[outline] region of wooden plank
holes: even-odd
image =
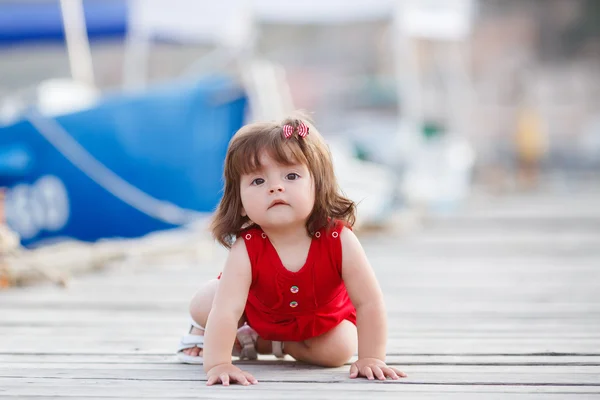
[[[539,292],[545,289],[545,285],[568,288],[575,283],[593,289],[589,281],[597,278],[599,274],[598,269],[591,265],[578,268],[574,263],[563,264],[562,271],[556,266],[545,271],[543,266],[529,266],[525,261],[521,265],[505,266],[500,262],[487,266],[483,262],[449,258],[445,263],[434,265],[422,261],[407,259],[400,259],[399,268],[392,272],[377,267],[377,260],[372,260],[376,273],[384,274],[389,279],[381,280],[382,288],[391,290],[400,286],[408,290],[414,285],[421,286],[429,283],[433,287],[443,287],[447,288],[480,286],[500,288],[504,286],[514,285],[516,279],[536,279],[536,285],[516,287],[517,293],[521,290],[532,290]],[[111,293],[118,299],[132,301],[140,297],[149,300],[153,292],[161,288],[170,301],[186,302],[196,289],[210,277],[199,279],[195,282],[190,282],[189,276],[171,277],[165,275],[160,283],[160,275],[141,275],[136,278],[136,293],[131,293],[131,283],[127,281],[111,284]],[[14,295],[9,291],[0,293],[0,299],[7,301],[0,302],[0,306],[9,305],[19,299],[23,300],[19,304],[31,302],[39,295],[40,301],[53,299],[68,302],[78,299],[105,298],[109,300],[103,293],[106,289],[104,282],[77,282],[70,289],[41,292],[34,295],[30,292],[18,293]]]
[[[571,285],[576,284],[588,294],[594,294],[593,287],[589,281],[598,278],[600,274],[596,266],[587,266],[581,269],[571,265],[563,265],[563,271],[544,270],[540,267],[531,268],[526,265],[504,268],[500,265],[489,267],[465,267],[461,262],[449,261],[447,267],[431,268],[424,263],[420,267],[414,263],[402,261],[402,270],[393,273],[375,270],[377,274],[382,274],[387,278],[381,285],[384,291],[391,292],[401,288],[400,296],[408,291],[413,296],[417,290],[423,287],[437,288],[445,291],[441,293],[430,293],[440,296],[450,293],[460,296],[462,289],[482,295],[484,301],[487,297],[487,289],[496,291],[495,295],[504,294],[505,298],[514,290],[514,296],[525,296],[529,294],[544,295],[549,298],[569,302],[578,299],[564,296],[570,288],[573,296],[578,295]],[[104,288],[100,285],[76,286],[66,290],[49,293],[40,292],[36,294],[27,293],[8,297],[8,293],[0,294],[0,309],[18,306],[29,307],[41,307],[45,305],[78,304],[94,305],[95,301],[108,304],[122,302],[126,305],[138,303],[147,304],[152,303],[152,291],[162,287],[156,282],[157,276],[147,280],[140,276],[137,293],[133,294],[130,286],[126,285],[112,287],[110,297],[103,295]],[[183,304],[188,302],[190,297],[204,281],[200,281],[188,288],[182,284],[167,285],[163,288],[166,303]],[[514,286],[516,279],[529,280],[536,279],[536,285]],[[461,298],[447,297],[452,302]],[[562,290],[564,293],[553,293],[552,290]],[[539,279],[540,274],[545,276]]]
[[[28,378],[11,381],[0,379],[1,396],[35,396],[43,393],[47,396],[68,396],[82,398],[93,395],[104,397],[131,398],[166,398],[225,399],[242,397],[246,399],[282,399],[282,393],[285,399],[332,399],[339,398],[356,399],[373,398],[396,399],[400,397],[423,399],[436,398],[470,399],[493,398],[537,399],[542,398],[563,398],[568,395],[594,396],[600,393],[597,387],[593,386],[578,387],[569,385],[539,386],[521,385],[517,386],[469,385],[438,385],[412,384],[393,382],[372,382],[358,381],[341,384],[321,383],[297,383],[261,382],[257,385],[246,387],[235,385],[225,388],[220,386],[206,387],[203,382],[182,380],[176,381],[104,380],[65,380]],[[503,393],[498,396],[499,388]]]
[[[599,326],[580,325],[576,326],[564,326],[549,332],[547,325],[532,326],[527,330],[522,330],[515,326],[504,326],[500,329],[484,326],[441,327],[437,329],[427,326],[423,328],[411,326],[405,322],[391,324],[388,338],[411,340],[415,338],[428,339],[446,339],[450,340],[471,338],[476,339],[492,338],[503,339],[544,339],[553,338],[562,340],[567,339],[595,339],[600,340]],[[90,331],[89,326],[60,326],[52,325],[32,326],[27,324],[11,326],[0,326],[0,340],[11,336],[37,337],[42,336],[53,336],[78,337],[84,334],[96,337],[116,336],[126,338],[138,338],[143,335],[149,338],[169,336],[176,340],[176,335],[185,331],[186,326],[170,323],[165,325],[159,324],[149,325],[141,324],[99,326]]]
[[[586,310],[588,305],[594,310],[600,308],[600,302],[596,293],[597,287],[588,283],[577,285],[562,283],[542,283],[532,288],[523,287],[516,289],[511,289],[514,283],[501,284],[497,281],[493,284],[461,282],[455,286],[442,286],[436,282],[416,281],[413,277],[412,281],[386,285],[383,289],[384,293],[390,300],[399,299],[413,299],[412,310],[416,310],[445,302],[453,306],[489,308],[502,303],[504,309],[510,306],[522,308],[534,309],[551,307],[569,310]],[[150,298],[125,297],[117,295],[111,299],[101,299],[94,297],[80,300],[75,298],[67,300],[60,299],[20,300],[12,300],[1,303],[0,312],[33,310],[38,312],[45,309],[61,310],[114,310],[167,311],[174,310],[178,312],[188,307],[192,292],[186,299],[167,296],[158,303]],[[9,313],[0,317],[0,326],[8,319]],[[552,296],[544,295],[552,291]],[[409,308],[407,304],[403,309]]]
[[[443,234],[441,233],[452,234],[467,232],[484,230],[487,232],[500,232],[510,235],[513,231],[524,232],[537,232],[541,231],[550,232],[556,232],[560,234],[573,232],[582,233],[593,233],[598,231],[598,225],[600,225],[600,215],[583,217],[565,218],[553,218],[529,216],[508,216],[500,217],[489,216],[485,218],[469,216],[452,217],[452,216],[433,219],[425,221],[424,225],[428,233]]]
[[[449,264],[444,268],[430,268],[425,264],[417,271],[412,270],[418,267],[403,261],[402,271],[393,273],[375,271],[390,279],[381,284],[384,291],[391,292],[401,288],[400,296],[407,292],[413,295],[418,295],[418,290],[423,287],[437,288],[444,291],[431,293],[438,296],[444,296],[450,293],[459,297],[448,297],[449,301],[461,300],[462,289],[482,296],[484,300],[488,297],[487,289],[496,291],[488,294],[497,296],[504,295],[503,299],[507,299],[513,289],[515,296],[540,295],[544,294],[550,299],[556,299],[565,302],[572,302],[578,298],[564,297],[569,288],[574,296],[578,296],[571,285],[576,284],[589,295],[595,293],[588,280],[596,279],[599,275],[597,267],[574,268],[568,271],[555,272],[551,270],[544,272],[542,268],[528,269],[526,265],[504,270],[501,265],[494,268],[466,268]],[[22,296],[0,297],[0,309],[18,306],[29,307],[42,307],[46,305],[57,305],[82,304],[93,306],[96,301],[102,304],[115,304],[122,301],[125,305],[137,303],[152,304],[152,290],[161,288],[155,279],[147,286],[141,278],[137,293],[133,294],[129,286],[116,286],[111,291],[111,297],[103,296],[102,287],[96,286],[75,287],[62,292],[31,294],[23,294]],[[186,304],[191,296],[204,281],[189,287],[175,284],[164,288],[164,301],[168,304]],[[515,279],[536,280],[538,275],[546,275],[535,285],[514,287]],[[564,293],[553,293],[552,290],[562,290]],[[571,265],[565,265],[562,269],[569,269]]]
[[[522,367],[521,372],[513,372],[517,367],[512,366],[502,367],[491,367],[483,366],[477,367],[445,366],[440,370],[431,365],[427,368],[413,366],[403,369],[409,377],[390,383],[433,385],[451,385],[530,386],[584,386],[600,388],[600,380],[597,367],[591,367],[589,372],[570,372],[571,369],[579,369],[587,367],[570,367],[566,370],[562,367]],[[51,379],[65,381],[97,380],[165,382],[172,381],[185,381],[206,382],[206,375],[198,365],[172,365],[162,364],[152,368],[118,369],[113,366],[107,366],[103,369],[80,369],[62,368],[58,370],[42,367],[37,370],[33,369],[15,368],[10,371],[0,370],[0,378],[8,380],[39,379]],[[275,366],[243,365],[243,369],[251,373],[261,382],[343,383],[368,382],[365,378],[357,380],[349,379],[349,368],[345,367],[330,369],[326,369],[292,363],[283,363]],[[547,368],[554,368],[554,371],[543,371]]]
[[[591,318],[600,316],[600,299],[596,299],[585,302],[544,302],[536,303],[532,302],[520,304],[516,308],[514,302],[500,303],[483,299],[479,302],[442,302],[440,298],[417,304],[408,304],[404,302],[397,302],[391,310],[389,315],[404,314],[444,314],[453,313],[476,314],[483,313],[500,316],[504,315],[517,316],[563,316],[570,319],[583,316]],[[71,315],[75,318],[80,317],[81,320],[101,318],[105,319],[111,316],[119,317],[138,313],[159,315],[163,313],[170,314],[174,311],[180,311],[182,307],[186,307],[186,303],[167,304],[163,305],[159,304],[154,305],[148,304],[144,307],[134,304],[130,308],[125,305],[122,309],[108,308],[101,308],[59,307],[52,309],[36,308],[6,307],[2,309],[2,317],[0,324],[11,321],[34,319],[43,314],[43,320],[63,320]],[[383,294],[391,301],[396,297],[402,298],[402,295],[389,291]]]
[[[589,366],[600,366],[600,355],[583,356],[571,355],[540,356],[536,355],[431,355],[421,355],[402,354],[398,355],[388,355],[387,362],[393,365],[506,365]],[[0,363],[13,365],[18,364],[23,367],[30,366],[34,368],[51,364],[56,366],[66,364],[73,365],[78,364],[78,368],[85,368],[86,364],[150,365],[155,364],[180,364],[172,354],[75,354],[71,353],[63,354],[29,354],[25,353],[5,354],[0,354]],[[260,355],[260,363],[269,363],[280,362],[274,356]],[[356,360],[355,355],[346,365]]]
[[[402,391],[402,395],[408,395],[412,399],[454,399],[477,400],[481,399],[482,394],[460,393],[440,393],[438,394]],[[487,398],[518,399],[524,399],[531,400],[560,399],[567,395],[573,395],[573,392],[548,393],[544,394],[532,393],[515,393],[508,394],[504,393],[501,397],[495,396],[489,397],[491,392],[487,392]],[[253,399],[281,399],[281,389],[277,384],[273,384],[269,392],[263,395],[261,391],[257,391],[254,389],[247,389],[253,391],[249,397],[246,392],[243,394],[244,398]],[[71,399],[75,397],[68,394],[53,396],[18,396],[18,400],[42,400]],[[333,397],[326,397],[321,394],[311,394],[309,395],[302,393],[289,396],[286,395],[286,399],[306,399],[308,395],[311,399],[319,399],[328,400]],[[180,395],[173,397],[167,394],[165,397],[144,396],[144,399],[160,399],[165,398],[174,399],[200,399],[205,397],[198,397],[198,394]],[[394,393],[374,391],[373,395],[376,395],[378,399],[397,399],[398,394]],[[216,396],[210,395],[209,399],[231,399],[231,394],[223,393],[219,393]],[[344,395],[344,399],[365,399],[365,394],[354,393],[348,396]],[[121,399],[140,399],[133,393],[130,397],[115,396]],[[109,396],[96,397],[85,396],[85,400],[96,399],[105,399]],[[591,395],[599,393],[597,392],[585,392],[576,394]],[[0,392],[0,398],[4,397]],[[280,390],[277,394],[273,392]]]
[[[437,394],[403,391],[402,394],[410,396],[411,399],[455,399],[476,400],[481,399],[482,394],[460,393],[444,393]],[[497,399],[523,399],[532,400],[557,399],[564,398],[565,395],[573,395],[573,392],[548,393],[544,394],[532,393],[517,393],[505,394],[501,397],[495,396],[489,397],[491,392],[482,392],[487,394],[486,398]],[[249,397],[245,392],[243,398],[254,399],[280,399],[281,393],[273,393],[278,389],[278,385],[272,385],[272,389],[264,395],[259,391],[255,391],[255,389],[248,389],[253,391]],[[21,400],[42,400],[74,398],[75,397],[68,394],[54,396],[17,396]],[[144,396],[144,399],[160,399],[164,398],[175,399],[187,399],[191,398],[196,399],[205,397],[198,397],[198,394],[180,395],[173,397],[167,394],[166,397]],[[397,399],[398,394],[392,393],[374,391],[373,395],[376,395],[378,399]],[[230,399],[232,395],[225,393],[219,393],[216,396],[210,395],[209,399]],[[307,394],[295,394],[290,397],[286,395],[286,399],[306,399]],[[349,396],[344,395],[344,398],[353,399],[364,399],[365,395],[357,393]],[[321,399],[328,400],[332,398],[317,394],[310,394],[310,399]],[[130,397],[117,396],[117,398],[128,399],[139,399],[133,393]],[[93,397],[85,396],[85,399],[104,399],[109,398],[104,396],[100,397]],[[599,392],[585,392],[583,393],[577,393],[585,396],[597,394]]]
[[[455,383],[465,381],[475,381],[485,383],[493,381],[527,383],[560,383],[577,382],[600,385],[600,368],[596,366],[573,365],[567,366],[531,365],[410,365],[401,367],[409,376],[407,381]],[[9,378],[45,377],[43,378],[78,379],[98,378],[107,379],[138,379],[159,380],[190,379],[205,379],[201,366],[172,363],[144,364],[128,364],[76,363],[71,364],[57,363],[46,363],[37,366],[32,363],[12,363],[6,366],[0,366],[0,377]],[[263,377],[267,380],[296,381],[317,381],[346,378],[349,372],[349,366],[337,368],[320,368],[291,361],[273,361],[233,362],[243,369]],[[556,377],[559,373],[563,377]]]
[[[400,340],[396,341],[390,341],[388,345],[388,353],[393,354],[409,353],[414,354],[512,354],[531,353],[544,354],[557,353],[580,354],[598,354],[598,341],[575,342],[571,340],[560,341],[554,340],[518,343],[513,340],[469,340],[453,341],[443,340],[415,341]],[[107,352],[155,354],[164,354],[175,349],[175,344],[171,338],[146,340],[124,339],[113,337],[109,338],[88,339],[80,338],[70,340],[65,338],[40,340],[9,339],[0,343],[0,352],[6,353],[49,354],[61,354],[65,353],[84,354],[101,354]]]

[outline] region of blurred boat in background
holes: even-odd
[[[222,165],[229,139],[244,124],[248,96],[235,78],[226,74],[208,74],[127,91],[102,93],[95,87],[88,41],[125,37],[130,16],[127,1],[84,1],[63,2],[0,2],[0,47],[25,46],[29,43],[66,42],[72,78],[53,78],[5,97],[0,105],[0,187],[7,187],[4,206],[7,225],[20,236],[22,245],[31,246],[70,239],[93,242],[103,238],[135,238],[154,232],[190,224],[211,214],[219,200],[222,183]]]
[[[196,82],[172,82],[165,86],[155,87],[138,94],[117,94],[104,97],[89,109],[57,116],[31,109],[24,114],[21,120],[0,128],[0,186],[9,188],[6,194],[6,216],[8,225],[20,235],[24,246],[52,238],[65,237],[88,241],[109,237],[134,237],[192,222],[201,213],[211,213],[220,197],[222,165],[229,139],[243,124],[246,104],[246,97],[240,87],[229,78],[213,77]]]

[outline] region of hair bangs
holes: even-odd
[[[298,141],[304,139],[291,138],[287,139],[282,136],[280,127],[272,131],[270,135],[249,135],[239,142],[237,151],[233,153],[231,164],[234,174],[238,177],[258,171],[262,168],[260,161],[261,156],[266,153],[270,157],[276,162],[282,165],[304,164],[308,165],[308,161]]]

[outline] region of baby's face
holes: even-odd
[[[259,158],[261,168],[255,172],[242,175],[240,182],[240,190],[243,209],[242,213],[247,216],[255,223],[264,228],[289,226],[305,224],[313,208],[315,200],[315,195],[313,179],[307,166],[303,164],[283,165],[276,162],[265,151]]]

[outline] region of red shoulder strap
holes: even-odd
[[[252,278],[254,282],[258,272],[258,270],[260,257],[263,251],[265,243],[264,238],[264,232],[260,229],[256,227],[246,229],[239,234],[238,239],[243,239],[245,243],[246,249],[248,254],[252,269]]]
[[[327,246],[332,256],[331,258],[334,263],[336,269],[341,277],[342,271],[342,248],[340,235],[345,225],[343,221],[335,220],[332,226],[330,226],[322,230],[321,234],[325,236],[324,238],[327,244]]]

